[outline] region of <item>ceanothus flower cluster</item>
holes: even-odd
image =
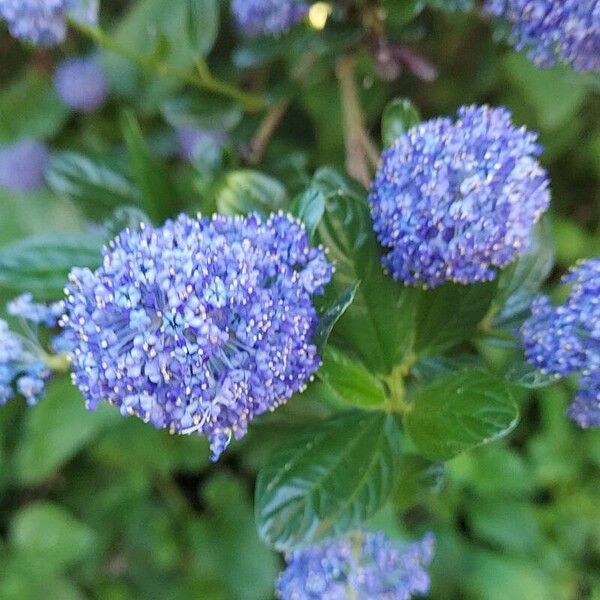
[[[517,50],[526,50],[531,61],[542,67],[550,67],[561,61],[570,65],[574,70],[582,72],[600,70],[600,0],[486,0],[484,7],[488,14],[503,18],[513,26],[510,41]]]
[[[97,20],[98,10],[98,0],[0,0],[0,17],[7,22],[11,35],[16,38],[23,39],[40,46],[52,46],[63,42],[66,36],[67,26],[67,19],[70,17],[82,23],[95,24]]]
[[[266,35],[273,36],[283,34],[304,18],[309,9],[309,5],[301,0],[232,0],[232,12],[236,28],[247,37],[256,37]]]
[[[107,98],[109,90],[108,83],[102,65],[95,57],[70,57],[61,62],[54,73],[54,87],[59,97],[66,105],[75,110],[83,112],[91,112],[103,106]]]
[[[50,370],[44,359],[45,354],[35,336],[35,331],[38,325],[43,325],[49,328],[57,327],[58,320],[64,309],[63,303],[59,302],[48,305],[40,304],[34,302],[31,294],[25,294],[7,303],[7,310],[10,315],[21,318],[26,325],[27,336],[22,336],[10,330],[6,321],[0,319],[0,405],[3,405],[14,396],[15,389],[24,397],[29,405],[35,405],[44,392],[45,385],[51,374]]]
[[[369,532],[363,531],[303,549],[293,551],[287,557],[287,567],[280,576],[277,586],[278,596],[284,600],[408,600],[415,595],[423,595],[428,593],[430,582],[426,568],[433,558],[434,539],[432,534],[428,534],[420,541],[405,545],[391,539],[381,532]]]
[[[311,296],[322,293],[334,270],[320,248],[311,248],[304,226],[294,218],[280,213],[264,220],[255,215],[246,218],[221,216],[194,219],[183,215],[159,228],[141,225],[139,230],[124,230],[103,252],[103,265],[97,270],[73,269],[67,290],[66,313],[62,323],[73,345],[72,358],[73,379],[93,411],[103,399],[119,407],[123,415],[135,415],[158,428],[167,428],[173,433],[205,435],[209,440],[215,461],[233,437],[242,437],[253,417],[276,408],[296,393],[304,389],[321,362],[312,338],[318,320]]]
[[[497,269],[509,264],[528,248],[533,227],[547,208],[550,200],[547,174],[536,159],[541,152],[535,134],[514,126],[508,109],[483,106],[460,107],[456,122],[448,118],[437,118],[416,126],[398,138],[394,144],[383,152],[381,165],[372,186],[369,198],[375,231],[381,244],[391,250],[383,259],[383,266],[397,279],[407,284],[434,288],[448,280],[464,284],[495,279]]]
[[[532,315],[524,324],[520,333],[527,359],[531,364],[544,373],[555,375],[557,379],[574,374],[579,374],[579,389],[568,411],[568,415],[582,428],[600,427],[600,257],[581,262],[564,277],[563,282],[572,286],[569,295],[564,304],[555,307],[546,296],[540,296],[532,304]]]
[[[44,175],[49,157],[48,149],[44,143],[30,138],[24,138],[14,143],[0,146],[0,186],[10,191],[23,192],[32,191],[42,186],[44,182]]]

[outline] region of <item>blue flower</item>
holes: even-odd
[[[503,18],[513,26],[510,41],[517,50],[526,50],[531,61],[542,67],[549,67],[561,61],[571,65],[575,71],[600,71],[600,0],[486,0],[484,7],[488,14]]]
[[[495,279],[497,269],[507,265],[528,248],[533,227],[549,204],[548,177],[536,158],[542,152],[535,134],[514,126],[508,109],[472,106],[459,108],[456,123],[447,118],[434,119],[412,128],[383,153],[381,165],[372,186],[369,198],[374,225],[380,243],[391,251],[383,258],[383,266],[397,279],[407,284],[435,287],[448,280],[465,284]]]
[[[119,407],[123,415],[135,415],[157,427],[184,434],[195,433],[208,436],[215,461],[233,437],[243,437],[252,418],[275,408],[304,388],[321,363],[311,339],[318,321],[311,295],[321,293],[333,274],[322,250],[310,247],[304,227],[291,217],[279,213],[264,221],[259,216],[237,217],[190,218],[184,215],[158,229],[142,225],[138,231],[125,230],[104,251],[103,266],[95,272],[85,269],[74,269],[70,277],[63,325],[74,346],[72,353],[73,378],[92,410],[104,399]]]
[[[281,600],[350,600],[354,598],[362,600],[408,600],[414,595],[423,595],[428,592],[430,581],[426,569],[433,557],[434,538],[432,534],[426,535],[421,541],[405,545],[391,539],[380,532],[359,532],[348,536],[291,552],[287,557],[287,567],[281,575],[277,585],[278,594]]]
[[[66,21],[68,17],[91,24],[96,22],[98,10],[98,0],[0,0],[0,16],[7,22],[11,35],[17,38],[27,40],[36,45],[43,46],[52,46],[64,42],[67,26]]]
[[[303,19],[309,9],[309,5],[301,0],[232,0],[232,7],[233,16],[237,29],[247,37],[256,37],[264,35],[279,35],[286,32]]]
[[[555,307],[546,296],[540,296],[532,303],[531,316],[522,327],[520,333],[527,360],[541,372],[554,375],[558,378],[576,374],[580,375],[579,384],[580,388],[568,412],[569,416],[583,428],[600,426],[600,257],[581,262],[564,277],[563,282],[572,286],[565,303]]]
[[[177,136],[180,153],[183,159],[193,162],[200,162],[200,164],[210,166],[217,164],[221,157],[226,139],[226,133],[220,130],[204,129],[188,126],[184,126],[177,129]]]
[[[102,65],[93,57],[72,57],[65,60],[58,66],[54,75],[54,87],[59,97],[67,106],[82,112],[91,112],[101,107],[105,102],[109,92],[108,83]]]
[[[11,144],[0,146],[0,187],[13,191],[22,192],[32,191],[42,186],[44,182],[44,174],[49,156],[47,148],[43,143],[29,138],[25,138]]]
[[[7,311],[10,315],[22,318],[24,320],[37,325],[41,324],[51,328],[57,326],[59,319],[64,312],[64,302],[57,302],[50,304],[35,303],[32,294],[26,293],[18,297],[7,303]]]

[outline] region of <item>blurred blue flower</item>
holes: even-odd
[[[78,111],[85,112],[91,112],[101,107],[106,101],[109,91],[108,83],[102,66],[96,58],[90,57],[70,57],[61,62],[54,73],[54,87],[60,99],[68,106]]]
[[[29,293],[25,293],[7,303],[7,312],[12,316],[19,317],[24,320],[37,325],[42,324],[48,327],[56,327],[59,319],[64,312],[64,301],[56,302],[49,304],[38,303],[33,300],[33,296]]]
[[[68,17],[89,24],[93,24],[97,21],[98,5],[98,0],[0,0],[0,16],[7,22],[11,35],[17,38],[26,40],[36,45],[43,46],[52,46],[64,42],[67,26],[66,21]]]
[[[167,428],[173,433],[207,435],[215,461],[233,437],[243,437],[252,418],[275,408],[304,388],[321,363],[311,339],[318,321],[311,295],[320,294],[332,275],[332,268],[321,249],[311,248],[303,224],[281,213],[263,221],[259,216],[237,217],[190,218],[183,215],[159,228],[141,225],[139,231],[125,230],[104,251],[103,266],[94,273],[87,269],[74,269],[70,277],[63,326],[72,343],[73,378],[92,410],[104,399],[119,407],[123,415],[135,415],[158,428]]]
[[[551,67],[559,60],[571,65],[575,71],[600,71],[600,0],[486,0],[484,8],[488,14],[503,18],[513,26],[510,41],[517,50],[526,50],[531,61],[542,67]]]
[[[540,371],[560,377],[576,374],[580,375],[579,390],[568,412],[569,416],[583,428],[600,426],[600,258],[592,258],[584,261],[577,265],[564,277],[563,282],[572,286],[565,303],[554,307],[546,296],[540,296],[532,303],[532,314],[522,327],[520,333],[527,360]]]
[[[220,130],[202,129],[197,127],[185,126],[177,129],[177,137],[180,153],[183,159],[210,167],[218,163],[221,157],[226,139],[226,133]]]
[[[44,174],[49,156],[48,150],[44,143],[30,138],[25,138],[11,144],[0,146],[0,187],[13,191],[26,192],[34,190],[42,186],[44,182]]]
[[[390,539],[380,532],[359,532],[348,536],[291,552],[286,558],[287,567],[280,576],[277,586],[278,596],[284,600],[408,600],[415,595],[423,595],[428,592],[430,583],[426,568],[433,558],[434,536],[428,533],[421,541],[406,545]]]
[[[301,0],[232,0],[232,10],[234,21],[238,30],[247,37],[256,37],[266,35],[278,35],[286,32],[303,19],[309,9],[309,5]]]
[[[550,199],[547,174],[536,159],[541,152],[535,134],[513,125],[510,112],[504,108],[470,106],[460,108],[456,122],[448,118],[438,118],[416,126],[398,138],[394,144],[383,152],[381,165],[372,186],[369,198],[374,225],[380,243],[391,251],[383,258],[383,264],[393,277],[406,283],[434,287],[448,280],[465,284],[495,279],[497,269],[507,265],[528,248],[533,227],[548,207]]]

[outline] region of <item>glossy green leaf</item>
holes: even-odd
[[[137,204],[140,199],[140,193],[136,186],[125,175],[106,163],[75,152],[63,152],[53,156],[50,160],[46,174],[46,179],[51,188],[58,194],[62,195],[82,204],[85,208],[110,208],[123,204]]]
[[[284,208],[288,201],[287,193],[283,185],[275,179],[257,171],[249,170],[240,170],[232,172],[225,176],[223,183],[217,193],[216,200],[218,211],[224,214],[245,214],[256,212],[267,214]]]
[[[544,388],[557,382],[559,378],[553,374],[543,373],[525,360],[521,359],[509,367],[505,375],[507,380],[523,388],[532,389]]]
[[[335,294],[341,290],[360,282],[354,301],[336,326],[336,335],[353,348],[359,354],[370,369],[380,373],[388,373],[398,364],[410,349],[414,333],[414,320],[419,290],[403,287],[384,274],[380,262],[380,251],[373,230],[364,190],[332,169],[321,169],[315,176],[313,184],[326,195],[326,209],[318,230],[318,238],[329,250],[329,256],[336,264],[335,282],[328,287],[328,296]]]
[[[341,403],[361,408],[382,408],[385,404],[387,399],[385,390],[382,382],[373,376],[363,364],[353,360],[338,348],[328,345],[325,349],[322,365],[318,372],[318,376],[329,388]]]
[[[58,233],[56,234],[41,234],[22,239],[0,248],[0,285],[21,292],[29,291],[41,299],[57,299],[62,298],[68,275],[73,267],[82,267],[97,268],[101,263],[101,250],[104,239],[98,235],[87,233]]]
[[[352,304],[360,284],[356,284],[349,287],[341,293],[339,297],[329,306],[325,309],[319,317],[319,320],[313,336],[313,342],[317,347],[318,351],[321,352],[325,346],[334,327],[339,320]]]
[[[183,95],[169,100],[162,105],[161,112],[165,120],[174,127],[193,127],[220,130],[232,130],[240,123],[243,113],[238,104],[213,94],[205,93],[201,95],[193,94]]]
[[[496,376],[481,370],[467,370],[441,378],[425,388],[415,397],[410,410],[405,417],[405,424],[407,431],[418,448],[426,456],[433,459],[446,460],[466,450],[495,440],[509,433],[517,424],[519,412],[517,405],[506,382]]]
[[[117,412],[108,406],[102,406],[95,412],[88,412],[85,407],[85,403],[78,390],[73,386],[68,378],[62,378],[51,383],[42,401],[27,412],[24,433],[15,451],[14,462],[16,476],[21,484],[30,485],[39,483],[52,475],[111,423],[120,418]]]
[[[392,497],[393,504],[396,508],[405,509],[427,500],[432,495],[439,493],[445,481],[445,467],[443,463],[431,461],[416,455],[402,455],[397,469],[397,482]]]
[[[135,114],[128,109],[122,115],[121,123],[123,134],[127,148],[131,170],[141,194],[140,204],[154,222],[160,223],[169,215],[170,209],[176,202],[175,192],[173,187],[170,183],[168,172],[164,166],[153,154],[145,140]]]
[[[290,206],[289,212],[300,219],[305,224],[308,234],[312,239],[322,218],[325,210],[325,196],[320,190],[312,188],[308,188],[305,192],[301,194],[294,200]]]
[[[206,56],[213,47],[218,35],[219,27],[219,0],[187,0],[188,4],[188,33],[190,40],[190,45],[197,55],[202,56]]]
[[[417,313],[416,332],[414,350],[417,355],[428,355],[437,354],[462,342],[469,339],[474,333],[478,325],[487,314],[491,306],[496,288],[496,282],[486,282],[467,286],[453,283],[447,283],[437,288],[423,292],[420,301]]]
[[[391,494],[399,451],[399,432],[393,417],[379,412],[352,412],[315,425],[310,433],[292,439],[269,459],[258,475],[255,505],[257,526],[262,539],[278,550],[287,550],[300,544],[307,544],[324,537],[338,535],[358,526],[381,508]]]
[[[381,126],[383,143],[387,147],[393,144],[395,140],[407,131],[420,123],[421,119],[419,112],[410,100],[403,98],[397,98],[388,104],[383,113]]]

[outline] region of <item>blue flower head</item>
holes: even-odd
[[[11,35],[16,38],[23,39],[40,46],[52,46],[63,42],[66,36],[67,24],[67,18],[71,17],[79,21],[91,24],[96,23],[98,10],[98,0],[0,0],[0,17],[7,22]]]
[[[232,0],[232,11],[235,24],[238,30],[247,37],[256,37],[266,35],[273,36],[283,34],[304,18],[309,9],[309,5],[301,0]]]
[[[321,363],[311,339],[318,319],[311,297],[322,292],[332,275],[332,268],[321,249],[311,248],[303,225],[289,216],[277,214],[264,221],[259,216],[198,218],[182,216],[158,229],[142,225],[137,231],[125,230],[104,251],[103,265],[95,272],[85,269],[73,269],[67,290],[66,313],[62,323],[74,347],[72,354],[73,380],[85,396],[88,408],[94,409],[102,399],[118,406],[123,415],[135,415],[158,428],[167,428],[173,433],[205,435],[209,439],[215,460],[233,437],[243,437],[249,422],[257,415],[272,410],[303,389]]]
[[[533,227],[549,204],[548,177],[536,158],[541,152],[535,134],[514,126],[508,109],[471,106],[460,108],[455,122],[447,118],[434,119],[412,128],[383,153],[381,165],[372,186],[369,198],[374,225],[379,242],[390,251],[383,259],[383,265],[397,279],[407,284],[435,287],[449,280],[465,284],[495,279],[497,269],[507,265],[528,248]]]
[[[42,186],[44,182],[44,174],[49,156],[47,148],[44,143],[29,138],[25,138],[11,144],[0,146],[0,187],[13,191],[20,192],[32,191]]]
[[[291,552],[287,557],[287,567],[280,576],[277,586],[278,595],[283,600],[350,600],[355,598],[363,600],[408,600],[415,595],[423,595],[428,592],[430,582],[426,569],[433,557],[434,538],[430,533],[420,541],[407,545],[403,545],[387,537],[382,532],[359,532],[348,536]]]
[[[517,50],[526,50],[531,61],[541,67],[549,67],[555,65],[557,61],[565,62],[577,71],[600,71],[600,0],[486,0],[484,7],[488,14],[502,18],[512,25],[510,41]]]
[[[531,316],[522,327],[520,333],[527,360],[540,371],[560,377],[576,374],[580,375],[578,391],[568,413],[571,418],[582,427],[600,427],[600,257],[581,262],[563,278],[564,283],[572,286],[566,302],[559,306],[554,306],[546,296],[540,296],[532,303]]]
[[[102,66],[97,59],[90,57],[72,57],[65,60],[58,66],[54,75],[54,87],[60,99],[68,106],[75,110],[83,112],[91,112],[99,108],[105,103],[109,90],[108,83]]]

